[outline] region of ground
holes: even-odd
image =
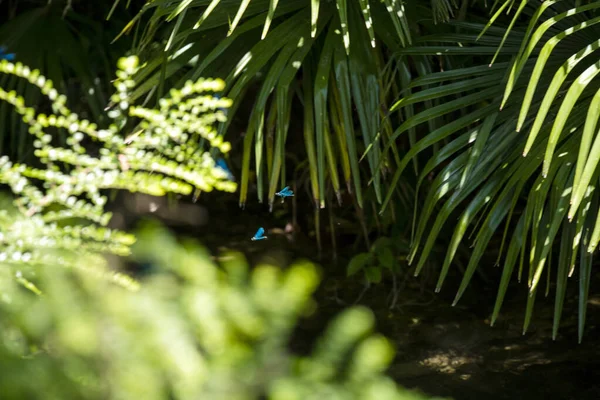
[[[375,287],[361,300],[361,304],[369,306],[377,317],[378,329],[396,344],[397,356],[389,372],[396,381],[407,388],[415,388],[431,395],[452,397],[457,400],[552,399],[583,400],[600,398],[600,341],[598,326],[598,309],[593,298],[590,302],[585,334],[582,344],[577,344],[577,319],[574,304],[567,304],[565,312],[573,310],[570,317],[563,321],[557,341],[552,340],[552,324],[553,298],[540,299],[529,332],[522,335],[524,304],[523,297],[515,296],[503,306],[501,318],[493,328],[488,325],[494,298],[490,296],[464,298],[455,308],[451,306],[453,294],[450,288],[445,293],[434,294],[429,290],[421,291],[416,282],[401,294],[399,302],[408,304],[392,312],[386,306],[386,289]],[[320,299],[322,319],[339,311],[340,305],[324,296]]]
[[[525,285],[515,283],[509,290],[499,319],[493,328],[488,325],[496,294],[495,279],[488,284],[481,281],[474,281],[457,306],[451,306],[461,276],[459,272],[452,273],[440,294],[433,291],[437,271],[433,271],[429,279],[409,278],[397,301],[397,307],[391,311],[389,295],[392,286],[389,280],[371,287],[360,300],[360,304],[370,307],[376,316],[378,330],[392,340],[397,350],[397,357],[388,372],[400,385],[419,390],[430,395],[451,397],[457,400],[506,400],[523,399],[596,400],[600,398],[600,295],[594,296],[600,276],[595,276],[591,285],[585,333],[582,344],[577,344],[577,277],[571,278],[560,331],[556,341],[552,341],[553,289],[548,298],[538,295],[533,319],[527,334],[522,334],[526,297]],[[314,239],[301,232],[293,239],[285,233],[285,217],[273,217],[266,206],[254,205],[242,211],[234,202],[202,202],[202,197],[196,206],[203,209],[204,222],[199,225],[178,222],[173,229],[179,234],[195,238],[208,247],[217,258],[220,251],[230,249],[242,251],[253,264],[265,262],[284,267],[295,259],[304,258],[319,261]],[[346,251],[339,251],[338,261],[334,262],[325,251],[319,262],[325,278],[315,297],[319,305],[314,314],[301,322],[292,339],[291,348],[299,352],[307,352],[330,318],[355,302],[364,286],[361,279],[348,280],[344,275]],[[268,240],[253,242],[249,240],[261,225],[267,229]]]

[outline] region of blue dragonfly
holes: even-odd
[[[265,231],[264,228],[260,227],[257,231],[255,235],[250,239],[253,241],[267,239],[267,236],[264,236]]]
[[[228,109],[224,108],[218,108],[217,110],[222,112],[226,115],[227,115]],[[216,99],[220,99],[222,98],[222,94],[220,93],[216,93],[212,95],[214,96],[212,97],[218,98]]]
[[[294,192],[291,190],[290,190],[289,186],[285,186],[281,191],[276,193],[275,195],[280,197],[282,198],[282,202],[284,201],[286,197],[290,197],[294,196]]]
[[[226,175],[227,179],[231,181],[235,181],[235,177],[234,176],[229,169],[225,160],[221,157],[219,157],[215,162],[217,168],[221,169]],[[196,203],[200,195],[200,189],[196,189],[191,200],[195,203]]]
[[[13,61],[15,58],[15,54],[13,53],[7,53],[7,48],[4,46],[0,46],[0,60],[6,59],[8,61]]]
[[[227,175],[227,179],[234,182],[235,178],[229,169],[225,160],[221,157],[217,159],[216,162],[217,167],[224,171]]]

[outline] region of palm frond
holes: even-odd
[[[595,12],[600,6],[596,3],[573,7],[571,2],[544,1],[537,6],[523,0],[516,9],[512,20],[507,27],[493,27],[497,14],[485,25],[454,23],[461,33],[420,38],[422,45],[402,50],[402,54],[439,56],[460,66],[413,80],[412,87],[428,84],[429,88],[408,92],[398,100],[393,110],[438,100],[441,105],[425,109],[405,121],[393,134],[397,137],[412,127],[433,119],[442,121],[443,125],[417,142],[398,165],[383,206],[387,206],[403,170],[415,155],[450,135],[456,137],[442,148],[445,157],[435,157],[421,173],[420,182],[437,166],[441,167],[418,219],[410,259],[417,262],[416,270],[418,274],[443,226],[458,212],[459,216],[436,289],[441,288],[460,243],[465,242],[468,229],[473,231],[473,252],[455,300],[459,300],[481,262],[484,251],[498,232],[503,231],[500,247],[503,260],[503,271],[492,321],[496,322],[510,279],[518,262],[518,278],[528,268],[526,278],[530,294],[526,307],[524,330],[528,328],[533,312],[533,304],[541,282],[549,282],[551,269],[556,268],[556,287],[554,338],[558,332],[567,281],[578,261],[579,268],[579,341],[583,334],[592,255],[600,239],[597,186],[599,182],[600,142],[597,133],[600,82],[596,76],[600,69],[597,53],[598,19]],[[555,242],[561,248],[557,258],[551,259]],[[500,4],[498,11],[509,9],[513,2],[507,1]],[[494,64],[488,68],[484,63],[490,55]],[[475,57],[482,61],[480,66],[470,62]],[[525,25],[516,18],[529,18]],[[482,33],[479,37],[470,33],[475,30]],[[459,45],[440,45],[444,42],[453,42]]]
[[[146,29],[148,34],[156,32],[156,26],[163,24],[174,47],[166,49],[166,65],[161,57],[150,57],[145,76],[140,78],[132,99],[148,95],[167,78],[176,86],[186,80],[216,72],[226,80],[229,89],[226,95],[235,101],[229,112],[230,122],[237,113],[249,111],[249,122],[244,142],[240,204],[244,205],[248,197],[251,159],[254,157],[258,199],[263,202],[264,170],[268,167],[268,202],[272,204],[285,165],[284,150],[298,141],[297,137],[281,132],[289,124],[284,119],[289,107],[298,100],[311,118],[305,121],[304,142],[311,167],[313,198],[318,207],[326,206],[326,190],[333,190],[341,201],[340,172],[349,192],[356,196],[359,205],[363,206],[365,190],[373,190],[378,203],[382,201],[384,188],[381,145],[391,141],[380,132],[382,119],[381,104],[386,101],[380,74],[382,66],[375,60],[383,58],[377,42],[382,39],[397,49],[412,42],[403,2],[396,0],[386,0],[385,4],[364,0],[360,4],[339,0],[333,4],[317,1],[288,1],[284,2],[255,0],[233,4],[228,2],[194,0],[174,3],[150,2],[140,13],[154,12]],[[268,136],[264,132],[264,118],[276,120],[277,131],[273,156],[269,156]],[[307,88],[295,82],[308,76],[311,63],[314,67],[311,84],[313,95],[310,99],[301,93]],[[253,108],[242,107],[250,88],[256,84],[260,86]],[[217,45],[203,46],[207,36],[226,35]],[[361,173],[373,177],[373,188],[365,188]],[[226,15],[242,15],[228,26]],[[230,126],[224,123],[218,132],[225,134]],[[285,97],[284,93],[297,92],[299,96]],[[359,158],[364,153],[365,165],[361,165]],[[337,118],[337,125],[330,125],[331,118]],[[164,25],[165,20],[175,22],[173,26]],[[391,143],[393,153],[397,155],[397,147]],[[313,139],[305,137],[310,131]],[[177,20],[187,11],[182,21]],[[355,107],[358,120],[354,121]],[[140,45],[147,42],[141,37]],[[307,100],[312,104],[309,111]]]

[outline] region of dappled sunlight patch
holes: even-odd
[[[466,365],[481,362],[480,358],[461,355],[455,351],[449,351],[447,352],[439,353],[428,357],[420,361],[419,364],[427,367],[439,372],[447,374],[454,374],[462,367]]]
[[[552,363],[552,360],[548,358],[546,354],[540,351],[541,352],[530,352],[520,356],[511,358],[507,358],[504,363],[504,367],[509,370],[523,371],[535,365],[547,365]]]

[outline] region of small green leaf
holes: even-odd
[[[376,254],[378,260],[381,265],[386,268],[391,269],[393,268],[394,260],[393,254],[390,248],[386,247],[382,247]]]
[[[380,237],[372,244],[371,249],[374,252],[378,252],[383,248],[392,246],[392,242],[390,238],[388,237]]]
[[[377,283],[381,282],[382,275],[381,270],[379,267],[371,266],[372,267],[368,267],[365,271],[366,278],[367,278],[369,282],[373,283]]]
[[[371,259],[372,255],[369,253],[361,253],[352,258],[352,259],[348,265],[347,270],[347,276],[351,276],[355,274],[359,271],[363,269]]]

